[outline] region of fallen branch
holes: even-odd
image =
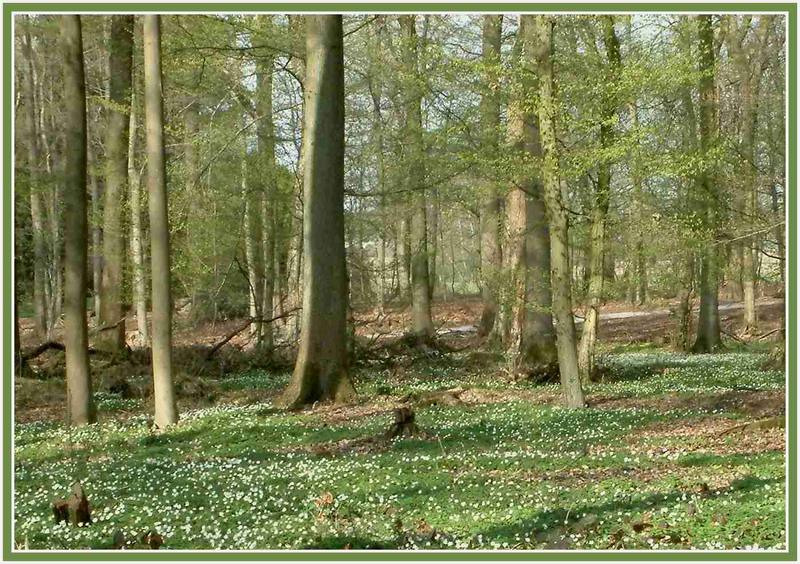
[[[740,343],[745,344],[746,344],[746,341],[733,334],[729,333],[721,328],[721,332],[725,335],[731,338]]]
[[[779,331],[781,331],[781,328],[778,328],[763,334],[758,337],[757,340],[762,340],[771,335]]]
[[[248,317],[246,323],[236,329],[232,332],[225,336],[225,338],[213,346],[206,355],[206,360],[210,360],[222,347],[239,334],[256,322],[265,323],[270,323],[280,319],[284,318],[301,309],[299,306],[272,318],[266,319],[255,317]]]
[[[33,349],[20,355],[20,360],[24,363],[37,357],[49,350],[54,350],[65,351],[65,345],[56,341],[46,341]],[[109,354],[104,351],[99,351],[89,346],[88,351],[89,354]]]
[[[785,428],[785,416],[777,416],[750,422],[730,428],[721,432],[718,436],[723,436],[740,431],[748,432],[752,431],[767,430],[775,428]]]
[[[124,316],[116,322],[112,324],[108,325],[104,325],[98,326],[91,331],[89,331],[88,336],[91,337],[96,335],[102,332],[117,328],[126,321],[127,317],[128,316]]]
[[[21,354],[20,358],[22,362],[25,362],[35,358],[49,350],[56,350],[65,351],[65,345],[55,341],[48,341],[41,344],[30,351]]]

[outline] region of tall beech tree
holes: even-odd
[[[416,16],[412,15],[399,16],[403,46],[404,99],[405,117],[404,131],[407,155],[405,163],[407,167],[407,183],[412,209],[410,233],[410,265],[412,308],[412,332],[418,338],[423,340],[432,338],[434,332],[431,314],[429,265],[427,231],[427,205],[425,171],[425,154],[422,121],[422,103],[423,93],[419,71],[418,51],[419,39],[416,28]]]
[[[132,301],[135,311],[137,327],[137,341],[139,345],[146,345],[149,340],[149,333],[147,321],[147,303],[143,240],[141,176],[136,160],[138,132],[138,120],[137,97],[133,94],[136,89],[132,90],[128,147],[128,198],[130,217],[130,234],[129,238],[130,248],[131,270]]]
[[[173,381],[172,354],[172,307],[170,277],[170,250],[164,141],[161,56],[161,36],[160,15],[147,15],[143,17],[146,142],[151,252],[152,348],[153,391],[155,412],[154,421],[156,428],[163,429],[178,422],[178,416]]]
[[[720,332],[719,299],[720,250],[717,241],[719,222],[719,193],[716,182],[712,151],[717,143],[718,133],[718,124],[715,85],[715,49],[712,19],[710,15],[696,16],[699,81],[700,111],[699,130],[700,153],[704,160],[703,167],[698,176],[696,200],[699,205],[705,231],[705,238],[700,261],[700,308],[696,339],[692,348],[694,352],[704,353],[716,351],[722,345]]]
[[[567,408],[583,408],[585,404],[578,367],[576,343],[576,334],[572,309],[571,271],[569,261],[569,230],[567,212],[562,201],[556,128],[556,105],[555,80],[552,61],[553,51],[553,16],[537,15],[534,19],[533,48],[537,64],[539,103],[538,110],[543,157],[542,171],[544,190],[544,198],[550,233],[552,308],[556,331],[556,341],[561,384]]]
[[[507,131],[509,145],[517,159],[528,166],[519,167],[520,174],[514,176],[506,198],[506,240],[505,257],[511,280],[512,291],[510,307],[509,330],[506,346],[514,371],[522,374],[547,373],[557,361],[556,345],[551,310],[550,263],[550,241],[543,199],[543,185],[530,163],[543,159],[538,117],[527,100],[536,90],[536,60],[534,56],[536,23],[533,16],[523,15],[520,19],[516,50],[518,54],[518,74],[510,96]]]
[[[308,16],[306,22],[306,49],[305,114],[304,120],[305,148],[303,237],[304,253],[302,324],[298,356],[290,383],[279,399],[280,404],[289,408],[295,408],[318,401],[347,402],[356,395],[348,370],[347,345],[347,322],[348,298],[344,235],[344,76],[342,16],[333,15],[321,16]]]
[[[610,202],[612,174],[612,162],[606,157],[599,163],[591,219],[588,302],[580,343],[578,359],[582,382],[588,383],[594,368],[594,352],[599,322],[599,310],[603,296],[605,254],[606,244],[606,223]],[[614,142],[615,132],[615,123],[618,118],[618,83],[621,78],[621,65],[620,44],[614,28],[614,16],[606,15],[600,17],[606,51],[607,72],[605,74],[609,90],[605,92],[599,129],[599,142],[601,150],[608,151]]]
[[[134,16],[112,16],[110,23],[109,46],[109,83],[108,116],[106,135],[105,185],[103,207],[103,263],[99,323],[104,329],[98,334],[97,345],[114,352],[123,351],[125,343],[125,325],[123,317],[122,294],[124,251],[123,215],[122,210],[125,192],[128,182],[128,156],[132,78]]]
[[[45,225],[44,208],[41,183],[41,155],[37,125],[36,88],[32,46],[32,38],[28,25],[26,25],[22,44],[22,61],[24,81],[22,91],[23,111],[21,119],[27,151],[27,167],[30,196],[30,206],[33,246],[33,286],[34,328],[39,336],[44,337],[49,333],[50,325],[47,314],[46,294],[48,293],[46,272],[47,250],[45,236]],[[26,24],[29,24],[29,17],[26,17]]]
[[[480,227],[481,231],[480,248],[482,285],[481,290],[483,305],[478,331],[482,337],[491,334],[497,316],[498,302],[496,283],[496,276],[502,266],[502,256],[500,244],[500,211],[501,203],[497,184],[492,170],[488,170],[483,181],[485,192],[481,206]],[[499,76],[501,60],[502,27],[503,17],[499,15],[484,15],[483,19],[482,32],[482,62],[484,66],[480,106],[481,154],[488,159],[498,158],[501,105],[499,86]]]
[[[64,200],[66,220],[64,232],[65,260],[64,340],[66,359],[68,417],[71,424],[81,425],[95,422],[96,415],[92,395],[92,387],[88,355],[88,333],[86,315],[88,226],[87,221],[87,138],[85,86],[81,18],[76,15],[60,16],[61,46],[63,57],[66,151],[64,162]]]

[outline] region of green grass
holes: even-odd
[[[331,455],[316,452],[314,446],[378,436],[391,424],[389,412],[332,424],[313,412],[290,414],[274,411],[268,401],[244,406],[222,405],[183,413],[180,427],[161,435],[149,434],[144,413],[72,431],[52,422],[17,425],[15,439],[15,539],[32,548],[110,548],[115,530],[136,537],[153,528],[165,537],[164,549],[351,548],[700,548],[785,548],[784,511],[784,455],[776,450],[753,454],[716,454],[707,449],[687,449],[679,436],[658,442],[669,451],[633,448],[635,433],[657,422],[676,426],[708,416],[739,418],[742,414],[698,407],[661,410],[637,407],[575,411],[521,400],[502,403],[420,409],[416,419],[432,438],[396,440],[385,448]],[[711,395],[733,389],[773,390],[782,388],[782,374],[758,370],[764,355],[743,353],[692,357],[660,352],[610,354],[602,358],[606,382],[592,386],[590,395],[657,398],[665,394]],[[399,381],[388,373],[365,369],[356,375],[361,393],[368,396],[464,386],[547,391],[556,387],[501,383],[470,369],[456,359],[430,361]],[[81,479],[93,508],[93,525],[81,528],[53,524],[50,503],[54,497],[65,497],[73,480]],[[251,372],[223,380],[220,387],[233,390],[279,389],[288,376]],[[106,395],[99,398],[100,408],[108,411],[136,409],[136,405]],[[712,485],[708,494],[696,491],[703,482]]]

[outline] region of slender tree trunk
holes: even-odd
[[[705,168],[699,175],[699,187],[700,192],[697,196],[702,205],[704,225],[711,234],[711,238],[705,242],[701,258],[700,293],[700,309],[696,341],[693,346],[693,352],[712,352],[721,347],[719,308],[718,309],[719,252],[715,240],[718,228],[717,191],[713,165],[707,163]],[[714,87],[715,73],[714,34],[710,15],[697,16],[699,28],[698,38],[700,81],[700,149],[703,156],[707,159],[717,139],[717,114]]]
[[[760,82],[765,69],[765,62],[764,52],[770,28],[769,18],[761,16],[757,32],[757,44],[750,57],[745,51],[743,43],[750,25],[750,19],[746,17],[740,29],[731,29],[726,35],[730,54],[738,77],[740,97],[742,106],[740,124],[741,135],[740,144],[740,154],[742,161],[742,192],[744,219],[748,229],[752,229],[754,219],[758,215],[756,145],[756,135],[759,109],[760,89]],[[756,284],[757,280],[756,261],[758,254],[757,238],[749,237],[738,241],[741,255],[743,300],[744,304],[744,333],[753,334],[758,330],[756,303]],[[727,16],[727,22],[733,22],[737,16]]]
[[[552,64],[553,42],[553,21],[551,16],[535,15],[534,50],[537,60],[539,87],[539,117],[541,141],[543,150],[543,166],[544,198],[550,230],[552,305],[556,328],[556,339],[561,383],[567,408],[583,408],[585,404],[579,375],[574,320],[572,311],[571,274],[569,259],[569,243],[568,220],[562,200],[559,171],[556,130],[556,102],[554,88],[554,76]]]
[[[172,313],[170,278],[170,253],[165,160],[163,133],[163,109],[160,42],[161,44],[160,15],[144,15],[145,120],[146,126],[147,167],[151,245],[152,357],[155,413],[154,420],[156,428],[163,429],[178,422],[178,417],[172,372],[172,333],[171,329]]]
[[[248,285],[249,309],[249,315],[254,320],[251,325],[250,334],[257,346],[261,340],[261,309],[263,296],[262,291],[262,282],[260,274],[262,253],[259,248],[260,239],[258,210],[259,212],[258,200],[254,197],[255,193],[248,184],[246,142],[241,167],[241,178],[242,196],[245,208],[244,215],[244,229],[246,270]]]
[[[65,188],[64,193],[65,215],[69,219],[65,225],[65,324],[64,339],[66,360],[67,389],[69,422],[77,426],[95,422],[95,417],[88,354],[88,336],[86,315],[87,257],[87,241],[88,237],[86,193],[87,144],[85,88],[81,21],[79,16],[61,16],[61,47],[64,59],[64,88],[66,151],[64,162]]]
[[[441,203],[439,197],[438,189],[433,188],[432,192],[430,206],[430,214],[428,241],[429,269],[429,300],[433,301],[433,298],[437,283],[437,274],[438,236],[440,229],[440,223]]]
[[[125,323],[120,321],[123,317],[122,299],[123,253],[124,244],[122,216],[122,203],[127,182],[128,158],[127,144],[129,140],[130,98],[132,83],[133,29],[134,16],[112,16],[109,44],[109,114],[106,139],[106,158],[103,215],[103,250],[104,264],[100,290],[101,302],[99,326],[112,326],[117,323],[116,328],[103,330],[97,337],[95,346],[117,353],[123,350],[125,343]]]
[[[46,70],[46,65],[38,79],[38,99],[34,105],[38,110],[38,128],[39,138],[43,152],[43,159],[44,171],[49,178],[50,187],[46,194],[47,202],[47,208],[46,212],[50,234],[49,259],[47,274],[48,298],[46,302],[47,306],[47,334],[51,339],[56,324],[61,317],[63,302],[63,241],[61,235],[62,214],[63,210],[62,201],[62,179],[54,174],[53,164],[60,134],[57,128],[52,127],[52,121],[46,118],[45,76]],[[50,100],[48,105],[53,106],[53,78],[48,81]]]
[[[588,306],[582,330],[578,359],[581,380],[584,385],[589,383],[594,369],[594,352],[599,321],[599,309],[602,302],[604,276],[605,240],[606,220],[609,208],[611,179],[611,161],[603,160],[598,167],[598,178],[591,216],[591,237],[588,300]],[[614,17],[609,15],[601,16],[609,69],[609,77],[612,82],[612,92],[614,82],[620,78],[621,64],[619,42],[614,29]],[[614,143],[613,123],[617,110],[617,102],[612,94],[604,103],[603,113],[599,136],[601,149],[608,150]]]
[[[147,322],[147,309],[146,282],[143,247],[143,235],[141,211],[141,180],[136,161],[137,143],[137,116],[136,99],[133,88],[131,94],[131,107],[129,129],[128,156],[128,173],[130,224],[130,242],[132,290],[132,299],[135,311],[137,324],[137,335],[136,342],[141,346],[146,346],[149,340],[149,334]]]
[[[198,102],[190,97],[183,102],[183,151],[185,192],[190,195],[187,202],[187,210],[183,227],[175,231],[171,243],[172,248],[183,246],[191,248],[193,235],[198,231],[202,230],[204,222],[203,213],[200,202],[201,199],[197,142],[200,130]],[[198,311],[197,294],[197,282],[192,282],[189,288],[190,312]]]
[[[431,314],[429,264],[427,234],[427,209],[425,185],[425,154],[423,144],[423,135],[421,109],[423,95],[419,87],[418,48],[419,38],[417,37],[415,15],[399,16],[403,39],[403,62],[405,78],[409,82],[406,86],[406,117],[405,130],[407,149],[409,156],[407,163],[408,185],[411,192],[412,212],[410,235],[412,304],[412,332],[420,339],[431,339],[434,332]]]
[[[397,246],[398,289],[399,296],[403,300],[408,298],[410,287],[410,255],[409,232],[409,221],[404,210],[401,210],[402,217],[398,223],[397,234],[398,241]]]
[[[47,316],[46,297],[46,271],[47,253],[46,249],[44,208],[42,202],[40,179],[41,158],[36,125],[35,80],[31,39],[30,33],[26,28],[22,48],[23,62],[25,66],[23,96],[24,105],[23,124],[27,146],[27,158],[34,257],[33,268],[34,282],[33,287],[34,325],[37,336],[47,337],[49,324]]]
[[[307,71],[305,101],[306,168],[304,178],[305,210],[303,219],[305,255],[303,290],[302,335],[295,369],[289,385],[278,400],[279,405],[294,408],[321,400],[348,401],[356,395],[347,368],[347,312],[348,308],[344,234],[344,78],[342,16],[308,16],[306,21],[307,45]]]
[[[100,325],[100,314],[102,303],[101,297],[102,271],[103,266],[102,243],[102,207],[101,203],[102,199],[102,190],[96,172],[92,171],[89,175],[91,202],[91,229],[92,251],[92,283],[93,313],[95,317],[95,324]]]
[[[689,351],[691,346],[692,300],[695,287],[696,257],[688,242],[684,242],[683,249],[676,258],[676,271],[679,277],[676,344],[678,350]],[[689,86],[684,86],[680,91],[680,99],[683,112],[682,145],[685,152],[689,154],[697,150],[698,143],[697,136],[697,123],[693,100]],[[700,191],[697,186],[698,180],[695,176],[690,183],[682,184],[679,198],[681,219],[686,220],[695,210],[695,194]],[[692,46],[692,38],[686,33],[688,16],[682,16],[679,31],[680,46],[685,55],[690,55]],[[690,233],[690,237],[694,237],[694,233]]]
[[[640,306],[646,304],[648,289],[647,264],[644,250],[645,246],[643,190],[643,181],[639,167],[638,147],[634,151],[632,169],[633,197],[635,229],[634,260],[634,269],[635,275],[633,280],[635,296],[635,303]],[[639,130],[639,115],[636,100],[630,104],[631,125],[634,132]]]
[[[489,170],[483,183],[484,193],[481,207],[480,224],[481,288],[483,307],[478,327],[478,334],[485,337],[491,333],[497,316],[498,307],[497,288],[497,276],[502,264],[502,255],[500,245],[500,201],[493,171]],[[493,159],[498,157],[500,118],[500,99],[498,90],[495,86],[500,71],[501,51],[502,15],[484,15],[483,19],[482,52],[482,61],[485,66],[480,106],[480,113],[482,136],[481,152],[486,158]]]
[[[275,160],[275,135],[273,119],[273,98],[272,94],[273,82],[274,60],[270,55],[256,62],[257,81],[256,104],[257,114],[261,117],[257,127],[259,155],[266,168],[262,182],[261,201],[261,242],[263,255],[261,315],[266,318],[273,317],[273,305],[275,293],[276,267],[276,209],[278,193],[277,186],[277,170]],[[261,346],[268,351],[272,350],[274,333],[272,324],[266,323],[261,326]],[[268,32],[272,30],[272,15],[257,16]]]
[[[384,141],[383,118],[381,105],[383,93],[381,81],[374,79],[383,62],[382,51],[383,47],[382,40],[383,25],[378,25],[373,44],[375,55],[370,59],[369,86],[372,103],[372,138],[376,159],[377,189],[379,194],[378,211],[381,223],[379,234],[380,239],[378,249],[378,299],[380,311],[384,312],[387,296],[386,284],[387,224],[389,217],[387,212],[386,181],[386,168],[384,154]]]

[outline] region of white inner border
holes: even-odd
[[[417,552],[397,549],[389,550],[375,550],[359,549],[348,551],[354,553],[423,554],[512,554],[521,555],[574,554],[640,554],[644,556],[656,554],[765,554],[788,554],[789,540],[792,535],[788,529],[789,522],[788,477],[788,426],[784,436],[786,446],[784,450],[785,484],[785,518],[784,523],[786,547],[783,551],[769,550],[749,553],[739,550],[612,550],[608,549],[586,550],[530,550],[508,549],[425,550]],[[789,40],[789,11],[756,10],[743,12],[735,10],[735,3],[714,0],[706,3],[717,4],[721,7],[712,14],[738,14],[783,15],[785,19],[785,70],[784,109],[786,121],[784,147],[784,223],[785,253],[784,260],[788,265],[790,255],[788,221],[789,203],[795,196],[789,188],[795,180],[789,177],[789,157],[786,153],[789,147]],[[131,12],[136,15],[159,14],[163,15],[248,14],[295,14],[299,15],[330,14],[362,15],[371,14],[399,14],[397,10],[334,11],[314,11],[302,12],[244,9],[240,10],[187,11],[173,10],[164,12],[146,11],[85,10],[76,12],[80,15],[111,15]],[[627,15],[644,13],[658,15],[688,15],[702,13],[701,10],[687,11],[602,10],[592,11],[496,11],[475,9],[452,12],[437,10],[414,10],[414,14],[446,15],[527,14],[545,13],[549,15],[597,15],[604,14]],[[310,549],[261,549],[257,550],[217,549],[208,550],[176,549],[168,552],[178,554],[200,553],[205,554],[332,554],[340,555],[345,551]],[[4,104],[11,104],[16,98],[14,74],[15,60],[14,38],[17,15],[58,15],[71,12],[51,11],[22,10],[11,12],[12,53],[10,58],[12,68],[10,100],[4,100]],[[12,545],[8,550],[15,554],[118,554],[116,550],[72,550],[40,549],[19,550]],[[15,508],[15,474],[13,470],[15,465],[14,442],[16,421],[13,415],[15,405],[14,373],[5,377],[12,378],[11,395],[12,416],[11,447],[11,506]],[[15,111],[11,110],[11,159],[12,167],[16,159],[14,143]],[[788,362],[785,362],[785,410],[788,415]],[[784,296],[784,323],[788,322],[790,312],[788,296]],[[790,287],[796,273],[786,268],[786,290]],[[13,254],[15,238],[14,224],[16,217],[12,211],[11,241]],[[454,4],[454,7],[466,8],[486,4],[482,2],[477,4],[469,3]],[[12,207],[14,203],[15,174],[11,173]],[[151,551],[135,550],[128,553],[153,555]],[[13,543],[15,523],[11,515],[11,542]],[[171,3],[195,4],[190,0],[171,0]],[[586,5],[609,3],[602,0],[590,0]],[[323,0],[319,3],[337,5],[342,3],[329,0]],[[358,0],[347,4],[360,4],[371,5],[368,1]],[[86,3],[107,4],[96,0],[90,0]],[[52,3],[73,3],[63,0],[56,0]],[[791,61],[796,71],[798,61]],[[4,304],[11,297],[3,295]],[[15,266],[12,259],[12,281]],[[5,385],[0,393],[5,395]],[[795,314],[800,314],[799,306]],[[638,6],[648,6],[644,3]],[[5,50],[5,40],[2,44]]]

